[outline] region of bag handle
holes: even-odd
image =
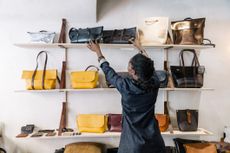
[[[179,55],[180,61],[180,66],[181,66],[185,67],[184,56],[184,52],[189,52],[193,53],[193,58],[191,66],[196,66],[194,67],[200,66],[200,64],[198,58],[194,49],[185,49],[181,50],[181,51]]]
[[[168,115],[169,116],[168,103],[167,101],[164,101],[164,114]]]
[[[48,55],[46,51],[40,51],[37,56],[36,61],[36,67],[32,76],[32,84],[31,82],[33,91],[35,88],[34,89],[34,84],[35,76],[36,76],[39,63],[38,64],[38,59],[41,54],[45,54],[45,61],[43,70],[42,79],[42,89],[45,89],[44,84],[46,70],[48,58]]]
[[[216,45],[212,43],[210,39],[204,38],[202,44],[200,45],[203,45],[212,46],[214,49]],[[207,41],[209,43],[204,43],[204,41]]]
[[[85,71],[89,71],[87,70],[92,67],[95,68],[96,68],[97,71],[99,71],[99,68],[93,65],[89,65],[85,70]]]

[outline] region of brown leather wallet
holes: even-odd
[[[37,132],[33,134],[32,133],[31,137],[39,137],[43,136],[44,133],[40,132]]]
[[[56,132],[49,132],[44,136],[49,136],[47,137],[51,136],[55,136],[56,134]]]
[[[16,138],[23,138],[28,136],[30,134],[23,133],[21,133],[17,135]]]

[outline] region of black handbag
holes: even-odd
[[[203,76],[205,69],[205,67],[204,66],[200,66],[198,58],[196,54],[195,50],[191,49],[185,49],[181,51],[179,56],[180,58],[180,66],[170,66],[171,71],[175,87],[182,88],[201,88],[203,85]],[[189,52],[193,53],[193,58],[191,66],[185,66],[184,62],[184,58],[183,56],[184,52]]]
[[[188,109],[184,110],[178,110],[176,111],[177,119],[178,127],[180,131],[197,131],[198,125],[198,110],[193,110]]]
[[[168,75],[167,71],[163,70],[156,70],[155,73],[160,82],[160,88],[166,88],[168,83]]]
[[[118,44],[131,44],[131,41],[130,43],[129,39],[133,39],[133,41],[136,37],[136,27],[132,27],[134,28],[123,29],[107,30],[103,31],[103,43]]]
[[[101,27],[97,27],[81,29],[71,28],[69,32],[69,37],[71,41],[71,43],[86,43],[90,41],[95,41],[100,42],[102,38],[103,32],[103,26],[99,26]]]

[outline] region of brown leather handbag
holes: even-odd
[[[80,143],[75,143],[69,144],[65,146],[65,150],[64,153],[104,153],[105,151],[105,145],[100,143],[92,142],[78,142]]]
[[[178,126],[180,131],[197,131],[198,125],[198,110],[192,110],[188,109],[186,110],[177,110],[176,115],[177,113],[177,120]]]
[[[170,121],[169,116],[168,110],[167,103],[165,100],[164,105],[164,114],[155,114],[155,118],[157,119],[159,126],[160,131],[163,132],[164,132],[168,129],[169,125],[169,119]]]
[[[194,19],[190,18],[186,18],[186,19],[178,21],[172,21],[171,23],[171,27],[173,35],[174,44],[192,45],[200,45],[203,43],[204,33],[205,22],[205,18],[200,18]]]
[[[111,132],[121,132],[122,130],[122,115],[120,114],[108,114],[108,130]]]
[[[186,153],[217,153],[217,149],[215,144],[209,143],[193,143],[191,144],[185,144],[184,147],[186,151]]]

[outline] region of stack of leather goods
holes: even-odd
[[[33,133],[35,125],[34,127],[34,124],[29,124],[25,126],[22,126],[21,129],[21,133],[16,136],[18,138],[22,138],[26,137],[30,134]]]

